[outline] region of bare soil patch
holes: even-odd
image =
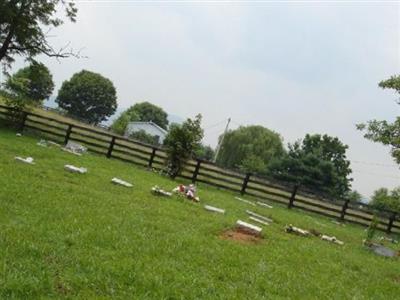
[[[235,228],[233,229],[228,229],[221,233],[220,238],[226,240],[232,240],[236,241],[240,243],[249,244],[254,244],[258,243],[262,240],[261,236],[253,234],[250,232],[243,230],[239,228]]]

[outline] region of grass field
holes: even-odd
[[[91,126],[61,115],[55,112],[32,107],[24,123],[25,130],[63,142],[68,134],[69,139],[85,144],[94,153],[106,155],[110,146],[112,136],[116,138],[111,157],[142,165],[147,166],[154,150],[152,146],[139,143],[120,136],[110,135],[111,133],[99,128],[91,128]],[[342,216],[343,209],[345,202],[339,199],[324,199],[324,195],[310,194],[300,187],[292,206],[308,211],[324,215],[333,218],[342,218],[346,221],[368,226],[374,213],[379,217],[379,230],[386,231],[389,227],[391,232],[400,234],[400,221],[398,217],[391,224],[389,218],[392,214],[375,212],[363,204],[351,203],[347,210],[346,214]],[[246,175],[238,172],[226,169],[208,162],[202,162],[197,176],[194,175],[198,160],[189,160],[181,172],[181,178],[191,178],[196,177],[196,181],[237,192],[242,189]],[[287,205],[293,191],[293,186],[271,182],[267,179],[252,175],[247,185],[246,194],[281,203]],[[166,153],[160,148],[153,157],[152,164],[153,168],[163,168],[165,165]],[[7,108],[0,108],[0,121],[3,120]],[[0,97],[0,103],[5,100]]]
[[[362,247],[361,242],[365,235],[364,228],[352,225],[338,226],[326,218],[280,207],[272,203],[273,209],[250,206],[234,199],[234,194],[201,185],[197,186],[203,203],[197,204],[178,198],[164,199],[152,195],[149,191],[155,183],[171,190],[178,183],[126,163],[89,154],[79,158],[55,148],[43,148],[36,145],[37,137],[16,137],[14,132],[0,128],[0,297],[26,299],[49,298],[192,299],[374,299],[400,299],[400,261],[376,256]],[[246,208],[275,219],[275,223],[264,227],[262,242],[246,244],[219,238],[221,233],[232,226],[238,218],[247,221]],[[303,238],[284,233],[283,226],[288,223],[307,229],[314,229],[336,237],[346,243],[343,247],[313,238]],[[89,172],[83,175],[68,173],[62,169],[65,164],[88,167]],[[111,177],[118,177],[134,183],[134,188],[130,189],[110,184]],[[225,215],[210,214],[201,207],[204,203],[227,209]],[[36,165],[31,166],[14,161],[15,155],[35,157]]]

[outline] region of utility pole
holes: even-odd
[[[231,121],[231,118],[228,118],[227,124],[223,133],[220,139],[216,148],[215,154],[213,160],[214,164],[216,162],[218,155],[220,151],[221,146],[225,136],[228,130],[229,125]]]

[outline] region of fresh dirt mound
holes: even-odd
[[[242,243],[249,244],[253,244],[257,243],[261,241],[261,237],[258,235],[253,234],[250,232],[243,230],[239,228],[234,228],[236,229],[230,229],[223,232],[220,236],[221,239],[228,240],[233,240]]]

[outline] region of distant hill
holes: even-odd
[[[180,124],[182,124],[185,120],[185,119],[177,115],[172,114],[168,114],[168,118],[169,124],[175,123]]]

